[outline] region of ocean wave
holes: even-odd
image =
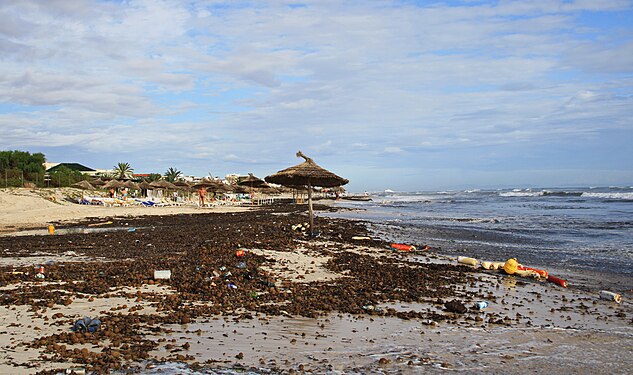
[[[483,223],[500,223],[499,219],[493,218],[450,218],[449,221],[458,222]]]
[[[499,196],[504,197],[533,197],[542,196],[544,192],[534,192],[516,191],[513,191],[509,192],[503,192],[499,193]]]
[[[504,197],[538,197],[542,196],[565,197],[577,197],[584,196],[585,193],[581,191],[555,191],[551,190],[531,191],[520,191],[515,190],[508,192],[503,192],[499,193],[499,196]]]
[[[584,192],[580,197],[591,198],[611,199],[618,200],[633,200],[633,192],[608,193],[600,192]]]
[[[582,196],[583,192],[575,191],[554,191],[544,190],[543,192],[542,190],[542,195],[547,196]]]

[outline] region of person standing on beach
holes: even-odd
[[[198,190],[199,198],[199,203],[200,207],[203,207],[204,205],[204,199],[206,192],[205,188],[203,187],[202,187]]]
[[[110,198],[114,198],[115,192],[114,188],[110,188],[109,190],[109,194]]]

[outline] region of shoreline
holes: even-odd
[[[481,244],[465,243],[458,239],[473,238],[473,231],[465,228],[447,228],[430,225],[416,228],[417,232],[413,233],[395,225],[380,223],[373,219],[362,219],[362,213],[366,209],[359,207],[350,208],[342,207],[353,214],[339,213],[326,213],[322,216],[368,222],[376,237],[388,242],[410,243],[419,246],[427,245],[438,249],[437,252],[449,257],[465,256],[487,261],[504,261],[510,258],[515,257],[525,265],[548,270],[551,274],[568,280],[574,286],[589,292],[604,289],[616,291],[629,299],[633,298],[633,275],[630,269],[621,270],[588,268],[581,265],[568,264],[557,259],[553,253],[544,258],[531,254],[526,251],[530,246],[526,244],[516,243],[509,248],[500,244],[494,244],[494,238],[487,239],[493,244]]]
[[[223,213],[205,209],[202,214],[113,217],[106,226],[136,230],[0,238],[0,278],[3,297],[0,301],[0,331],[5,333],[0,344],[0,373],[28,373],[78,368],[104,374],[120,368],[130,372],[172,374],[211,368],[241,368],[260,373],[325,372],[356,373],[389,372],[444,372],[451,369],[483,374],[503,366],[504,373],[523,373],[527,362],[542,371],[555,371],[563,366],[577,372],[624,373],[633,363],[627,354],[633,349],[633,305],[626,299],[620,305],[600,299],[593,293],[460,266],[448,257],[429,252],[414,254],[389,250],[385,242],[372,240],[354,241],[352,236],[369,234],[364,225],[347,220],[331,220],[319,214],[315,220],[322,235],[312,240],[290,227],[306,220],[304,207],[281,206]],[[70,330],[74,321],[84,316],[98,317],[104,325],[95,333],[77,333]],[[154,280],[154,269],[171,269],[171,280]],[[463,313],[447,311],[446,303],[456,301],[469,309]],[[34,278],[38,265],[45,263],[45,279]],[[473,308],[475,301],[489,301],[489,308],[480,311]],[[80,226],[104,220],[96,219],[83,220]],[[245,250],[245,257],[236,256],[238,248]]]

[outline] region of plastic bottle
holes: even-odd
[[[601,299],[603,299],[607,300],[614,301],[617,303],[621,303],[622,298],[620,294],[604,290],[601,290],[599,294]]]

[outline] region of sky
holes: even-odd
[[[0,0],[0,149],[45,153],[48,162],[78,162],[92,168],[110,169],[119,162],[129,162],[136,173],[163,173],[172,166],[187,175],[201,176],[251,172],[260,178],[304,161],[294,155],[299,149],[323,167],[349,180],[348,190],[428,190],[458,188],[598,186],[632,186],[633,178],[633,2],[628,0],[440,1],[195,1]]]

